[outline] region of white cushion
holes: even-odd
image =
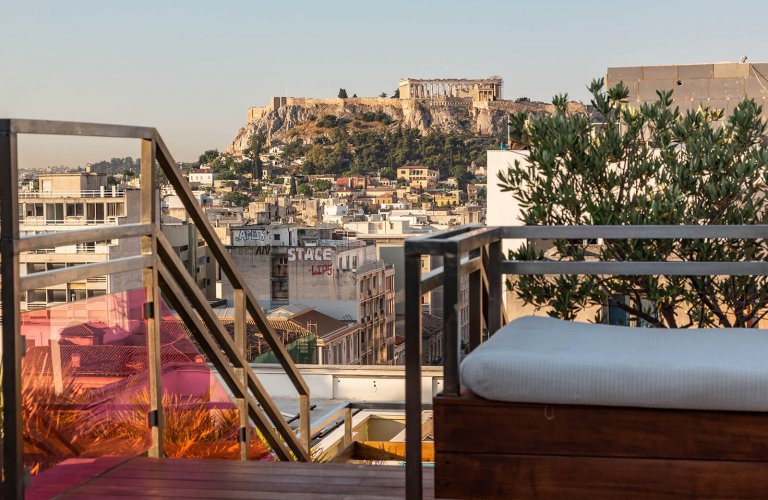
[[[487,399],[512,402],[521,402],[715,410],[768,411],[768,332],[755,329],[674,329],[634,328],[571,322],[545,317],[528,316],[518,319],[505,326],[463,360],[461,370],[462,383],[476,394]]]

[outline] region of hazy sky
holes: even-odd
[[[363,97],[396,90],[399,77],[482,77],[498,74],[504,78],[504,96],[549,100],[555,92],[567,91],[574,98],[586,99],[585,84],[611,66],[736,61],[744,54],[753,62],[768,60],[768,33],[764,29],[768,5],[765,1],[542,1],[312,1],[78,1],[0,0],[0,117],[39,118],[157,126],[177,160],[192,161],[205,149],[225,147],[245,121],[247,107],[266,104],[268,97],[287,93],[292,96],[335,97],[340,86]],[[21,166],[72,165],[139,153],[136,142],[83,139],[24,138],[20,141]]]

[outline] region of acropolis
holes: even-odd
[[[475,101],[494,101],[502,99],[502,92],[503,80],[498,75],[483,79],[422,79],[404,78],[399,80],[399,99],[431,99],[456,98],[470,98]]]

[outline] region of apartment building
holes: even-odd
[[[428,168],[424,166],[407,166],[407,165],[397,169],[397,175],[398,179],[403,179],[413,188],[428,190],[436,189],[439,179],[439,172]]]
[[[372,242],[376,249],[376,258],[392,266],[394,270],[394,285],[395,325],[396,335],[405,336],[404,312],[405,282],[405,263],[404,246],[407,239],[416,236],[426,234],[437,229],[427,223],[429,217],[419,214],[412,216],[425,224],[414,228],[407,219],[386,219],[382,215],[368,216],[372,220],[348,223],[343,226],[359,240]],[[462,276],[460,282],[460,311],[459,322],[462,338],[467,339],[469,330],[469,311],[468,280],[467,276]],[[422,308],[424,312],[442,317],[442,289],[439,288],[422,296]],[[440,257],[424,255],[421,260],[422,274],[443,265]]]
[[[386,364],[391,361],[394,347],[395,296],[394,267],[376,259],[375,246],[362,241],[335,240],[312,237],[318,234],[314,228],[278,228],[242,229],[233,230],[233,245],[228,249],[249,286],[262,306],[268,308],[276,308],[300,303],[314,308],[318,311],[343,321],[353,321],[359,325],[359,364]],[[223,297],[231,301],[233,293],[230,283],[223,279]]]
[[[76,173],[72,174],[51,174],[38,176],[37,189],[26,189],[19,192],[20,234],[24,236],[81,229],[98,225],[117,225],[138,222],[139,191],[118,189],[114,186],[107,186],[106,175],[93,173]],[[138,254],[140,250],[138,239],[96,241],[75,245],[43,249],[20,253],[20,266],[22,275],[103,261]],[[48,308],[56,304],[72,302],[116,292],[142,287],[140,273],[122,273],[114,275],[90,278],[28,291],[21,298],[21,310]]]
[[[212,170],[208,168],[193,170],[189,172],[188,179],[191,184],[197,184],[201,186],[208,186],[213,187],[217,176]]]

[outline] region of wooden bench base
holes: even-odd
[[[768,414],[753,412],[701,411],[560,405],[522,404],[487,401],[468,392],[459,397],[437,396],[434,401],[435,443],[435,492],[437,497],[462,498],[629,498],[758,498],[768,494]]]

